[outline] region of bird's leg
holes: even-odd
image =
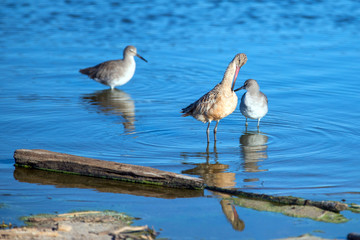
[[[216,143],[216,138],[217,128],[219,121],[219,119],[216,123],[216,125],[214,129],[214,140]]]
[[[257,128],[259,128],[260,122],[260,117],[258,120]]]
[[[210,142],[209,135],[210,122],[209,121],[208,126],[206,131],[207,135],[207,143],[209,143]]]
[[[207,142],[206,152],[207,156],[207,160],[208,160],[209,154],[209,142]]]
[[[246,118],[245,126],[248,126],[247,117]]]

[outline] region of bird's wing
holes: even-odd
[[[210,91],[204,95],[196,101],[185,108],[182,109],[183,116],[186,116],[194,114],[192,113],[202,114],[206,113],[209,109],[211,109],[216,102],[216,100],[218,96],[218,90],[216,85],[215,88]]]
[[[117,77],[117,70],[118,66],[116,61],[112,60],[113,61],[108,61],[100,64],[96,66],[97,68],[97,70],[95,74],[94,73],[94,78],[96,78],[102,80],[111,80]]]
[[[81,69],[80,72],[87,75],[91,78],[94,79],[105,80],[109,80],[113,78],[116,73],[117,63],[116,65],[116,60],[111,60],[99,64],[93,67],[85,68],[86,69]]]
[[[267,103],[268,103],[268,99],[266,95],[265,94],[261,92],[265,98]]]

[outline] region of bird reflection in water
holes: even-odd
[[[214,151],[210,152],[209,148],[209,144],[207,144],[206,152],[190,153],[183,153],[180,155],[186,159],[194,157],[197,158],[203,158],[207,161],[205,163],[201,163],[191,164],[196,166],[194,168],[182,171],[183,174],[186,174],[200,176],[204,181],[206,185],[220,187],[224,188],[235,187],[235,173],[227,172],[229,165],[218,163],[218,154],[215,141],[214,146]],[[221,193],[214,193],[214,194],[222,199],[220,202],[223,213],[231,224],[234,229],[240,231],[244,230],[245,226],[244,222],[240,219],[234,206],[231,200],[227,200],[233,196]],[[215,163],[211,163],[213,157]]]
[[[268,158],[267,154],[267,150],[268,146],[267,145],[268,137],[264,134],[259,131],[248,131],[246,130],[244,134],[239,139],[241,149],[241,153],[244,161],[243,166],[245,172],[254,173],[258,172],[267,171],[267,169],[259,169],[258,163]],[[248,179],[244,179],[244,182],[254,182],[260,180],[257,178],[252,178]]]
[[[106,115],[112,115],[121,116],[122,120],[121,121],[126,131],[131,131],[135,130],[135,104],[130,95],[125,92],[121,90],[115,89],[109,89],[105,90],[97,91],[92,94],[88,94],[82,97],[83,100],[97,107],[98,112],[102,113]]]

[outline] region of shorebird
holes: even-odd
[[[216,136],[217,128],[219,121],[233,112],[236,108],[238,100],[237,96],[234,91],[234,88],[238,73],[240,69],[247,61],[247,56],[242,53],[241,54],[237,54],[228,66],[223,77],[222,81],[218,84],[210,91],[204,95],[196,101],[185,108],[183,108],[181,112],[183,117],[189,116],[193,116],[197,120],[201,121],[209,124],[206,131],[207,135],[207,142],[210,143],[209,134],[209,129],[211,121],[216,121],[216,125],[214,129],[214,140],[216,143]]]
[[[135,55],[146,62],[148,61],[136,53],[137,51],[136,47],[132,46],[127,46],[123,52],[123,59],[117,60],[112,60],[101,63],[93,67],[82,69],[78,72],[87,75],[92,79],[100,83],[111,87],[112,90],[114,87],[123,85],[130,81],[133,76],[135,72],[136,65],[134,57]]]
[[[242,89],[248,90],[243,95],[241,99],[240,108],[241,113],[245,116],[246,120],[245,124],[246,126],[248,125],[247,118],[255,119],[259,120],[257,126],[259,129],[260,119],[263,117],[267,114],[268,110],[268,100],[266,95],[260,91],[260,87],[256,80],[252,79],[247,79],[249,80],[246,80],[243,86],[235,90],[235,92]]]

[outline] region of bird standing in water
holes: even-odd
[[[243,86],[235,90],[235,92],[242,89],[248,90],[243,95],[241,99],[240,108],[241,113],[245,116],[246,120],[245,124],[246,126],[248,125],[247,120],[247,118],[255,119],[259,120],[257,126],[259,129],[260,119],[263,117],[267,114],[268,110],[268,100],[266,95],[260,91],[260,87],[256,80],[252,79],[247,79],[249,80],[246,80]]]
[[[219,121],[233,112],[236,108],[238,100],[237,96],[234,91],[234,88],[238,73],[240,69],[247,61],[247,56],[243,53],[237,54],[228,66],[223,77],[222,81],[218,84],[210,91],[204,95],[199,99],[185,108],[182,109],[183,117],[189,116],[193,116],[197,120],[201,121],[209,124],[206,131],[207,135],[207,142],[210,143],[209,134],[209,129],[211,121],[216,121],[216,125],[214,129],[214,140],[216,143],[216,136],[217,128]]]
[[[135,55],[146,62],[148,61],[143,58],[137,53],[137,49],[133,46],[127,46],[124,50],[123,55],[123,59],[117,60],[112,60],[101,63],[93,67],[86,68],[80,70],[80,73],[87,75],[92,79],[98,82],[111,87],[112,90],[114,87],[123,85],[130,81],[133,76],[135,72],[136,65],[134,57]]]

